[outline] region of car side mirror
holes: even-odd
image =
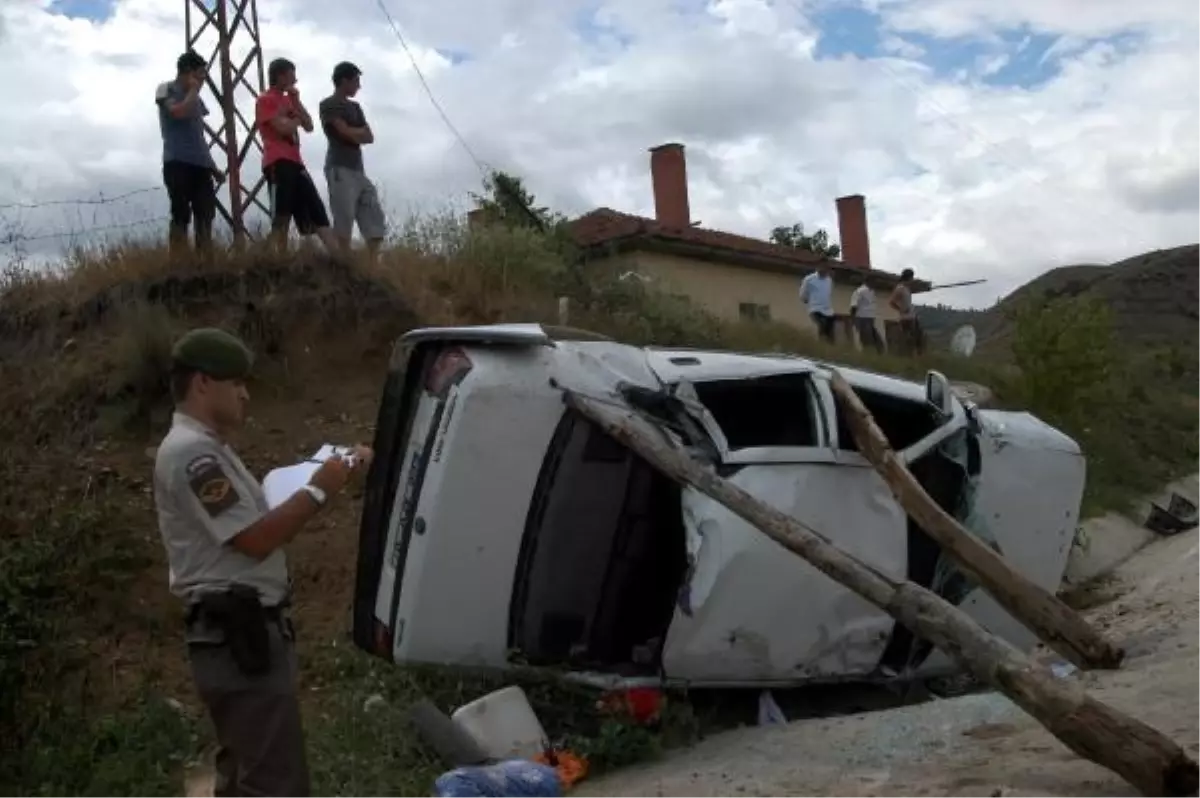
[[[953,415],[953,396],[949,381],[942,373],[930,369],[927,373],[925,380],[925,391],[927,404],[945,419]]]

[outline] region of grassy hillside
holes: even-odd
[[[783,325],[732,325],[592,265],[575,268],[557,243],[523,230],[468,231],[457,219],[433,219],[413,225],[377,264],[341,263],[308,251],[283,258],[257,249],[204,262],[170,260],[162,249],[132,244],[74,256],[48,274],[8,271],[0,291],[0,435],[17,455],[0,465],[0,733],[9,743],[0,754],[0,783],[19,793],[178,794],[188,768],[210,738],[189,682],[180,639],[180,609],[166,591],[166,569],[150,498],[151,456],[168,420],[165,366],[172,338],[191,325],[219,324],[240,332],[261,355],[252,387],[252,417],[235,445],[256,474],[310,452],[322,442],[370,440],[387,354],[396,336],[415,325],[557,320],[558,296],[571,298],[571,323],[632,342],[803,352],[915,376],[931,367],[994,387],[1002,403],[1029,407],[1079,438],[1089,455],[1088,510],[1106,508],[1195,465],[1196,401],[1173,388],[1133,390],[1164,378],[1155,362],[1132,361],[1116,341],[1104,355],[1120,368],[1097,367],[1090,354],[1109,322],[1081,305],[1047,317],[1067,328],[1024,321],[1015,331],[1024,348],[1020,369],[984,358],[896,360],[827,347]],[[401,671],[359,654],[346,644],[359,497],[351,495],[291,545],[305,711],[317,791],[342,794],[427,794],[437,765],[401,721],[404,706],[420,691],[449,709],[493,685],[426,672]],[[665,738],[597,718],[585,694],[559,686],[529,685],[549,733],[567,735],[601,767],[644,755],[703,729],[686,702],[673,704]]]

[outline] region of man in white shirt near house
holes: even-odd
[[[834,343],[835,317],[832,305],[833,282],[829,263],[823,261],[817,266],[817,270],[804,277],[800,285],[799,294],[801,301],[804,302],[820,338],[830,343]]]
[[[850,312],[861,346],[864,350],[870,346],[880,353],[884,351],[883,341],[876,326],[875,292],[867,283],[866,276],[860,276],[859,285],[851,295],[850,304]]]

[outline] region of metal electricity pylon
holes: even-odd
[[[210,147],[223,156],[226,178],[225,188],[218,200],[218,211],[230,225],[236,246],[242,244],[249,234],[246,225],[246,214],[253,204],[267,214],[267,209],[258,196],[265,182],[258,169],[248,170],[258,178],[249,182],[244,165],[251,146],[261,152],[261,143],[253,125],[255,100],[264,89],[264,71],[256,0],[185,0],[186,48],[208,56],[209,72],[207,85],[213,97],[212,114],[206,124]],[[223,165],[217,157],[218,168]]]

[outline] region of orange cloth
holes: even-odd
[[[588,768],[588,763],[586,759],[567,751],[560,751],[548,750],[534,756],[533,761],[555,768],[564,787],[569,788],[576,784],[586,776]]]

